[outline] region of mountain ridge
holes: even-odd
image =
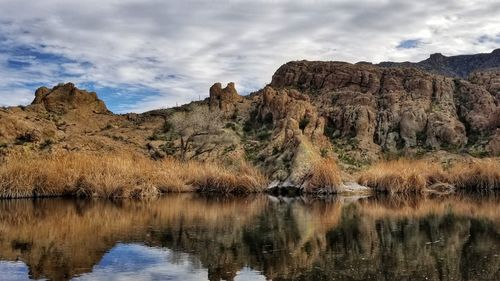
[[[498,48],[489,53],[484,53],[464,55],[448,56],[438,53],[431,54],[430,57],[419,62],[394,62],[388,61],[380,62],[378,65],[382,67],[416,67],[434,73],[454,77],[466,78],[475,71],[480,70],[492,69],[500,67],[500,48]]]

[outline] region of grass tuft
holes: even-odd
[[[324,158],[314,164],[310,170],[309,175],[309,182],[305,192],[310,193],[336,193],[340,191],[339,188],[342,182],[341,178],[341,174],[339,169],[334,160],[329,158]]]

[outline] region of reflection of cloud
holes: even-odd
[[[18,262],[0,261],[0,269],[1,277],[0,279],[4,281],[10,281],[29,280],[28,273],[29,270],[27,266],[22,262]]]
[[[79,2],[58,0],[36,1],[3,0],[0,4],[2,15],[0,22],[0,85],[17,91],[43,84],[51,85],[71,80],[78,85],[91,84],[96,89],[103,87],[116,90],[130,87],[145,89],[152,94],[145,98],[125,102],[111,93],[105,97],[112,110],[123,111],[131,110],[140,111],[157,107],[179,104],[207,96],[209,86],[216,81],[234,81],[241,92],[246,93],[259,88],[269,81],[273,72],[286,61],[301,59],[318,60],[375,61],[417,61],[427,58],[428,54],[438,52],[448,55],[467,53],[488,52],[499,45],[497,40],[477,40],[482,35],[495,39],[498,33],[500,2],[491,0],[444,0],[437,5],[431,0],[413,1],[399,0],[377,1],[372,0],[350,1],[345,0],[327,1],[262,1],[207,1],[194,0],[160,1],[112,0],[104,1],[92,0]],[[419,38],[427,43],[420,48],[395,48],[399,43],[409,38]],[[3,103],[14,104],[20,101],[7,97]]]
[[[154,248],[136,244],[118,244],[105,255],[99,263],[93,269],[91,273],[86,273],[74,280],[182,280],[189,281],[208,280],[208,272],[199,263],[193,260],[193,258],[186,254],[175,253],[168,249]],[[265,280],[264,276],[259,276],[256,272],[246,269],[241,271],[235,279],[240,281],[261,280]]]

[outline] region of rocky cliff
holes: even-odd
[[[499,53],[497,49],[492,54],[443,58],[433,55],[431,61],[441,61],[452,68],[456,77],[441,75],[422,66],[431,63],[396,65],[351,64],[340,62],[296,61],[280,66],[266,87],[248,96],[239,96],[233,82],[224,87],[218,82],[209,89],[210,97],[205,100],[174,108],[138,114],[117,115],[110,113],[96,94],[77,89],[73,84],[60,85],[50,89],[43,87],[36,91],[33,103],[29,106],[0,109],[0,156],[26,152],[89,151],[115,151],[146,154],[156,159],[169,156],[206,161],[222,161],[230,164],[236,161],[248,161],[258,166],[274,181],[274,185],[307,187],[314,184],[309,169],[325,159],[334,159],[349,173],[382,158],[403,155],[410,157],[433,156],[437,150],[450,155],[498,156],[500,152],[500,71],[490,68],[500,65],[496,60]],[[468,68],[456,68],[457,61],[467,62]],[[467,74],[467,79],[458,78]]]
[[[355,143],[370,158],[381,152],[395,152],[417,148],[426,150],[449,149],[461,149],[490,139],[500,124],[499,118],[500,114],[497,79],[500,75],[498,71],[479,72],[472,75],[470,80],[465,80],[432,74],[416,68],[386,68],[363,64],[354,65],[336,62],[313,62],[301,61],[285,64],[275,73],[270,86],[277,88],[293,88],[307,95],[323,117],[327,120],[325,131],[327,136],[333,139]]]

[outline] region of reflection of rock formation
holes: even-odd
[[[21,201],[0,201],[0,260],[23,260],[29,267],[31,276],[35,278],[67,279],[88,271],[118,242],[138,242],[151,246],[166,247],[177,253],[189,253],[202,267],[207,268],[209,280],[232,280],[242,268],[249,267],[274,280],[364,280],[368,279],[389,280],[427,279],[432,280],[498,280],[500,272],[500,217],[498,199],[466,199],[460,198],[399,200],[392,198],[370,198],[350,204],[344,204],[334,198],[330,201],[301,199],[290,202],[272,202],[263,196],[240,198],[204,198],[191,195],[178,195],[147,202],[84,202],[61,200]]]

